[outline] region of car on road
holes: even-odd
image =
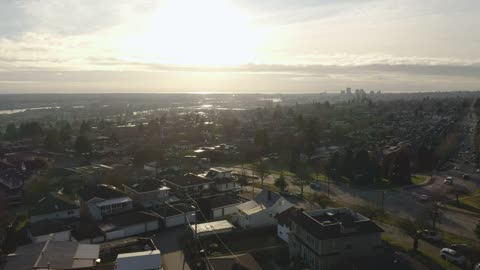
[[[443,248],[442,250],[441,248],[440,254],[441,258],[449,262],[454,263],[460,265],[464,265],[466,260],[466,258],[458,252],[452,249],[448,248]]]
[[[419,194],[419,199],[422,201],[428,201],[429,200],[429,196],[425,194],[421,194],[420,196]]]
[[[444,185],[445,184],[451,185],[453,182],[453,178],[451,176],[447,176],[444,181]]]
[[[442,239],[442,238],[437,232],[429,230],[420,230],[422,231],[417,231],[417,233],[420,237],[421,239],[426,240],[437,242],[441,241]]]
[[[310,182],[310,188],[314,190],[319,190],[321,187],[320,183],[316,182],[312,182],[311,184]]]
[[[480,173],[480,168],[476,170],[476,173]]]

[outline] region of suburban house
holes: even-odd
[[[72,239],[71,232],[71,228],[66,224],[61,221],[57,220],[42,220],[37,222],[30,224],[28,231],[29,236],[33,243],[44,242],[48,240],[61,241],[71,241]]]
[[[140,211],[138,212],[134,211],[132,212],[124,213],[104,218],[104,220],[97,225],[105,237],[105,241],[108,241],[116,239],[123,238],[148,232],[155,231],[159,229],[159,220],[157,215],[150,211]]]
[[[98,259],[99,259],[100,245],[80,244],[76,242],[62,241],[45,241],[47,242],[35,243],[18,247],[13,256],[8,256],[4,270],[33,269],[88,269],[95,266]]]
[[[126,212],[132,209],[133,207],[132,199],[123,192],[115,187],[110,185],[100,184],[94,188],[85,190],[80,193],[80,201],[81,215],[91,218],[94,220],[102,220],[103,217],[110,215]]]
[[[194,206],[185,204],[176,204],[174,205],[170,205],[153,209],[152,210],[160,219],[160,224],[161,228],[169,228],[177,226],[185,225],[188,218],[188,223],[196,223],[196,210]]]
[[[203,177],[198,176],[194,174],[189,173],[182,176],[176,176],[169,178],[165,179],[167,185],[171,187],[173,192],[180,197],[184,197],[187,195],[196,197],[206,193],[210,193],[211,189],[211,185],[215,182],[214,181]]]
[[[292,207],[275,216],[277,220],[277,236],[281,239],[287,243],[289,242],[288,238],[291,231],[291,223],[292,223],[291,219],[302,212],[302,210],[295,207]]]
[[[220,192],[237,192],[241,190],[241,187],[233,176],[231,170],[227,170],[223,168],[211,168],[208,172],[198,175],[203,178],[214,181],[212,186],[215,191]]]
[[[197,200],[198,206],[199,204],[200,209],[205,217],[210,220],[216,220],[220,219],[236,214],[237,210],[236,206],[242,203],[242,202],[232,196],[226,195],[220,195],[222,196],[217,196],[205,198],[201,198]]]
[[[162,204],[169,199],[169,194],[170,188],[164,185],[162,181],[153,178],[149,178],[139,182],[131,184],[123,185],[126,194],[136,203],[148,208],[149,207]]]
[[[61,194],[49,193],[45,197],[41,198],[30,210],[30,221],[33,223],[43,220],[55,219],[59,219],[80,218],[80,207]]]
[[[256,195],[254,199],[236,206],[238,214],[236,216],[236,222],[240,228],[249,228],[267,226],[276,224],[275,216],[279,214],[293,206],[293,204],[284,198],[279,193],[266,190],[261,190],[263,191]]]
[[[347,269],[358,259],[381,254],[382,250],[381,234],[383,230],[371,220],[348,208],[336,208],[334,209],[326,209],[306,211],[292,218],[292,229],[289,238],[289,243],[290,257],[295,258],[299,258],[313,270]]]
[[[157,250],[151,250],[138,252],[124,253],[118,254],[115,262],[116,264],[116,270],[149,270],[162,269],[162,263],[160,250],[156,249]]]

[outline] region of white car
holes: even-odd
[[[480,263],[477,263],[475,266],[474,270],[480,270]]]
[[[464,265],[466,260],[467,259],[456,251],[452,249],[448,248],[443,248],[442,250],[441,248],[440,254],[441,258],[449,262],[454,263],[460,265]]]
[[[453,178],[451,176],[447,176],[445,180],[444,179],[444,184],[452,185],[451,184],[453,183]]]

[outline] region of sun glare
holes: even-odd
[[[138,34],[131,36],[123,45],[126,54],[137,57],[146,62],[186,65],[205,65],[210,66],[240,64],[252,61],[255,53],[255,49],[258,42],[258,36],[249,21],[248,14],[226,1],[208,0],[171,0],[165,2],[148,22],[146,29]]]

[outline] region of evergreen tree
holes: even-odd
[[[91,152],[91,145],[87,137],[85,136],[78,136],[75,142],[75,150],[77,154],[83,154]]]

